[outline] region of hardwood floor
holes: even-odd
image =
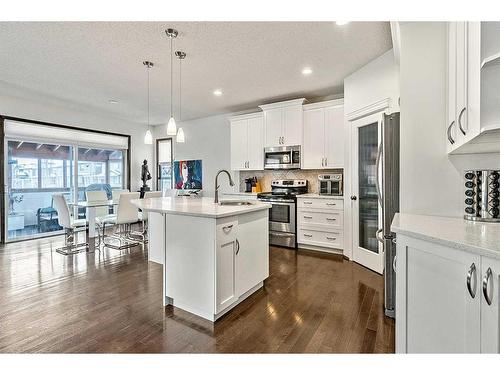
[[[161,306],[161,266],[147,261],[147,249],[139,247],[121,253],[115,250],[65,257],[55,252],[61,241],[59,237],[0,246],[0,353],[68,352],[89,353],[181,353],[185,352],[218,353],[394,353],[394,321],[383,314],[383,280],[381,276],[339,256],[310,252],[271,248],[270,259],[270,275],[264,287],[214,324],[179,309]]]

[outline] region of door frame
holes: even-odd
[[[352,130],[351,135],[351,190],[352,196],[357,196],[356,200],[351,200],[352,224],[352,260],[382,275],[384,268],[384,250],[383,245],[377,240],[378,253],[373,252],[359,247],[359,195],[358,148],[358,132],[359,128],[372,124],[376,122],[378,125],[378,146],[380,150],[382,139],[382,126],[384,110],[376,113],[351,121]],[[377,197],[378,215],[378,229],[382,229],[383,216],[382,207]],[[377,180],[379,177],[380,171],[377,169]]]

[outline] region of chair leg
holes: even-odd
[[[64,241],[65,243],[63,247],[56,249],[56,253],[57,252],[63,255],[70,255],[78,253],[84,251],[88,251],[88,245],[86,242],[82,243],[77,243],[77,234],[73,228],[65,228]]]

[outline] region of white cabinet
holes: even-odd
[[[264,105],[258,106],[264,111],[265,147],[286,146],[302,145],[303,113],[302,105],[305,99],[303,98],[288,101]]]
[[[217,224],[216,242],[217,240],[216,257],[216,313],[220,312],[235,302],[238,297],[236,291],[236,267],[235,263],[237,243],[238,221],[230,219],[231,220],[221,220]]]
[[[311,194],[305,197],[297,196],[297,224],[298,229],[297,240],[299,247],[330,252],[334,249],[340,250],[344,247],[343,243],[344,239],[344,220],[343,199],[330,198]]]
[[[262,113],[255,113],[257,114],[244,115],[231,118],[231,170],[263,170],[264,128],[264,122]]]
[[[302,154],[303,162],[302,169],[309,169],[344,168],[344,123],[343,100],[336,100],[326,102],[304,105],[304,121],[303,144],[303,150]]]
[[[455,154],[500,152],[500,97],[497,92],[500,84],[500,22],[449,22],[448,26],[447,65],[447,116],[446,125],[443,130],[446,140],[447,152]]]
[[[487,257],[445,246],[429,241],[425,241],[397,234],[396,286],[396,352],[422,353],[500,353],[499,340],[500,317],[499,304],[500,260]]]

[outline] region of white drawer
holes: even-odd
[[[298,238],[297,242],[300,243],[309,244],[319,246],[339,249],[343,248],[343,231],[319,231],[311,230],[299,229],[298,234]]]
[[[340,210],[322,211],[310,211],[306,209],[299,209],[297,214],[297,218],[300,229],[304,225],[316,225],[325,226],[326,228],[339,229],[343,229],[343,216],[344,212]]]
[[[298,204],[298,208],[307,208],[324,209],[328,209],[343,210],[344,206],[344,201],[341,199],[316,198],[298,198],[297,200]]]
[[[216,230],[217,236],[217,241],[220,243],[227,243],[236,240],[237,234],[238,225],[238,221],[233,218],[229,218],[230,220],[225,218],[217,220],[217,226]]]

